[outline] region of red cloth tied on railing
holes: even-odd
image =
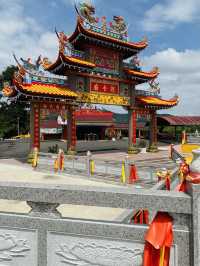
[[[64,152],[61,152],[59,155],[59,170],[62,171],[64,170]]]
[[[143,260],[143,266],[169,266],[170,253],[170,249],[172,245],[173,241],[173,237],[172,224],[173,220],[171,216],[167,213],[162,212],[158,212],[156,216],[152,222],[149,228],[145,237],[146,242],[145,245]]]
[[[188,181],[194,184],[200,184],[200,173],[192,172],[190,172],[188,179]]]
[[[170,191],[171,180],[170,179],[170,174],[167,174],[165,178],[165,182],[166,190],[169,190]]]
[[[144,209],[146,210],[139,210],[134,214],[133,219],[134,224],[149,224],[149,214],[148,210]]]

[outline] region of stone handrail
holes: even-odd
[[[191,214],[191,198],[189,195],[180,192],[158,191],[144,190],[146,189],[139,190],[128,188],[108,188],[92,187],[68,185],[57,185],[29,183],[11,182],[0,182],[0,199],[15,200],[30,202],[33,202],[39,205],[42,203],[53,204],[68,204],[81,205],[96,206],[128,209],[143,208],[147,208],[154,211],[164,211],[173,213]]]

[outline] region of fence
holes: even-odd
[[[114,182],[118,184],[130,183],[130,170],[132,165],[136,165],[137,170],[139,177],[139,182],[138,186],[145,187],[150,187],[154,186],[157,181],[156,173],[158,169],[155,167],[151,167],[143,165],[140,167],[139,163],[136,163],[129,159],[128,156],[124,158],[125,159],[120,161],[118,160],[110,160],[95,158],[90,154],[86,156],[64,156],[64,168],[61,173],[68,174],[72,174],[84,176],[88,178],[94,178],[97,180],[109,182]],[[39,156],[38,164],[37,168],[40,170],[46,170],[52,172],[54,171],[54,164],[58,154],[46,153],[41,153],[40,151]]]

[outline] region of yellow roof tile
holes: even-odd
[[[39,94],[43,94],[52,95],[68,97],[76,97],[78,96],[76,93],[65,87],[61,87],[52,85],[44,84],[23,84],[25,85],[20,85],[20,86],[24,91]]]
[[[159,72],[158,68],[155,68],[150,72],[139,71],[125,68],[124,71],[129,74],[131,75],[143,77],[150,78],[156,78],[158,76]]]
[[[66,59],[73,63],[79,64],[82,65],[86,65],[90,67],[95,67],[95,64],[85,60],[73,57],[65,56]]]
[[[138,99],[144,103],[151,105],[169,106],[173,106],[177,104],[179,100],[179,98],[176,98],[168,100],[161,99],[157,97],[149,96],[138,96],[137,99]]]

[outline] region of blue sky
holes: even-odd
[[[181,98],[179,106],[173,109],[171,113],[180,114],[199,115],[200,82],[200,0],[163,0],[159,1],[151,0],[131,0],[127,1],[121,0],[116,1],[112,0],[94,0],[96,8],[96,15],[100,17],[105,15],[110,22],[113,15],[123,15],[129,25],[129,37],[131,41],[138,41],[147,35],[149,42],[149,47],[139,55],[141,59],[143,69],[149,70],[155,65],[159,67],[161,73],[159,79],[161,87],[161,94],[166,98],[171,98],[176,92]],[[76,15],[73,6],[73,0],[0,0],[0,70],[13,63],[12,54],[13,50],[20,57],[36,57],[40,54],[48,57],[52,60],[56,58],[57,50],[57,40],[54,31],[55,26],[60,31],[64,30],[68,34],[72,32],[75,27],[76,21]]]

